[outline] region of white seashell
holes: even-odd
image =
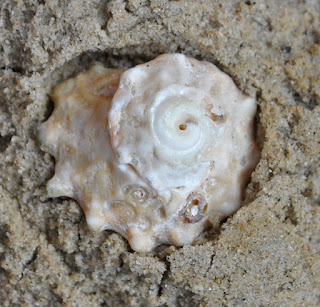
[[[146,63],[127,70],[110,70],[97,63],[88,71],[62,83],[53,92],[52,97],[55,103],[55,109],[49,120],[40,126],[40,136],[44,149],[56,158],[55,176],[48,182],[48,193],[50,197],[68,196],[76,199],[84,210],[89,226],[96,231],[111,229],[126,237],[134,250],[149,251],[159,244],[166,243],[180,245],[191,243],[206,226],[231,214],[240,207],[242,192],[258,160],[259,154],[254,140],[253,121],[256,109],[255,100],[241,93],[230,78],[211,63],[198,61],[179,54],[166,54]]]

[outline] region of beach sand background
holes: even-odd
[[[0,270],[0,306],[320,306],[320,4],[319,0],[191,1],[141,0],[84,1],[78,0],[2,0],[0,4]],[[162,247],[149,254],[135,253],[121,236],[110,231],[94,234],[88,228],[82,211],[76,202],[67,198],[48,199],[44,185],[54,172],[54,158],[40,150],[37,128],[51,113],[53,106],[49,96],[53,88],[62,81],[89,67],[96,60],[108,67],[129,67],[151,60],[159,54],[177,52],[213,63],[230,76],[242,91],[257,98],[258,108],[256,123],[257,138],[261,151],[261,159],[246,190],[243,207],[223,223],[219,232],[208,231],[199,237],[193,245],[177,248],[170,246]]]

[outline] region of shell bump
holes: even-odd
[[[88,225],[95,231],[113,230],[127,238],[132,249],[138,251],[149,251],[161,243],[179,246],[190,243],[207,227],[218,223],[240,207],[243,190],[259,158],[259,153],[254,138],[253,121],[256,110],[255,100],[241,93],[229,76],[210,63],[193,59],[180,54],[164,54],[151,61],[127,70],[119,69],[108,69],[98,64],[57,86],[51,95],[56,107],[49,119],[40,126],[42,149],[56,158],[55,174],[46,186],[50,197],[67,196],[76,199],[84,211]]]

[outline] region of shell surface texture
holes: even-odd
[[[230,77],[209,62],[199,61],[180,54],[164,54],[151,61],[126,70],[104,68],[102,64],[95,64],[89,70],[63,82],[54,89],[52,96],[55,106],[52,115],[39,127],[42,149],[55,157],[55,174],[47,184],[48,197],[67,196],[77,200],[84,212],[89,227],[95,231],[112,230],[124,236],[134,251],[149,251],[161,244],[172,244],[179,246],[190,243],[206,228],[217,223],[234,212],[240,207],[243,191],[259,158],[259,152],[254,139],[253,123],[256,110],[255,100],[241,93]]]

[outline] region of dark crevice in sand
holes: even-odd
[[[11,139],[13,135],[7,135],[5,136],[0,136],[0,153],[4,152],[10,143]]]
[[[287,209],[286,216],[288,220],[290,220],[291,223],[295,226],[299,225],[298,224],[298,221],[296,213],[294,208],[292,204],[289,204],[288,208]]]
[[[164,286],[166,283],[169,277],[170,269],[170,262],[165,259],[161,261],[165,264],[166,268],[166,269],[162,276],[161,281],[160,280],[157,296],[158,294],[158,298],[161,298],[162,294],[163,294]]]
[[[33,251],[31,254],[30,258],[24,263],[21,269],[21,272],[18,280],[20,280],[24,278],[24,273],[25,275],[24,271],[31,266],[33,262],[37,259],[39,246],[37,246]]]
[[[15,73],[22,74],[26,73],[25,72],[25,70],[21,67],[13,67],[7,66],[4,66],[0,67],[0,69],[6,71],[6,70],[10,70]]]
[[[25,264],[23,269],[22,270],[23,272],[25,268],[29,266],[36,260],[38,255],[38,251],[39,247],[36,247],[33,252],[31,256],[30,260],[28,260]]]

